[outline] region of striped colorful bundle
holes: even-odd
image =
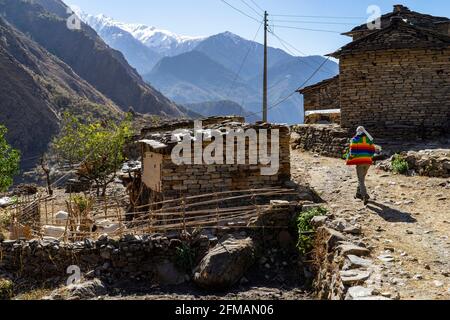
[[[350,150],[347,159],[347,165],[362,165],[366,164],[369,165],[373,165],[373,157],[376,151],[373,141],[368,138],[365,134],[361,134],[354,137],[351,142],[350,146]]]

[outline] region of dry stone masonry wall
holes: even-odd
[[[411,49],[409,50],[396,50],[374,51],[344,55],[340,57],[340,94],[342,117],[341,121],[342,126],[354,130],[357,126],[362,125],[375,135],[384,137],[388,136],[408,138],[440,135],[450,130],[450,49],[437,50],[433,49]]]
[[[164,236],[136,236],[128,235],[119,240],[115,240],[105,237],[100,237],[97,241],[87,240],[77,243],[64,243],[57,241],[5,241],[0,244],[0,269],[19,275],[25,278],[31,278],[37,281],[57,277],[67,278],[67,268],[72,265],[80,267],[82,273],[94,270],[95,276],[113,279],[143,279],[152,281],[163,282],[161,267],[165,267],[176,271],[177,255],[177,249],[181,244],[181,240]],[[198,238],[193,246],[201,252],[206,252],[209,247],[208,236]]]
[[[342,128],[338,125],[303,124],[305,125],[296,125],[291,128],[292,132],[291,137],[291,145],[293,149],[298,149],[315,153],[325,156],[340,158],[343,156],[348,145],[351,135],[348,130]]]
[[[304,97],[304,111],[314,111],[330,109],[339,109],[340,107],[339,77],[337,75],[336,77],[329,79],[308,88],[300,91]]]

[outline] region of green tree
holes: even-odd
[[[13,181],[13,177],[19,172],[20,166],[20,152],[12,148],[7,142],[5,136],[7,132],[6,127],[0,125],[0,192],[4,192],[12,185]]]
[[[119,124],[112,121],[99,121],[84,123],[74,116],[67,113],[64,116],[62,128],[60,135],[54,140],[53,147],[58,158],[62,162],[76,168],[79,176],[95,183],[96,187],[97,195],[105,195],[108,185],[114,181],[117,172],[125,160],[123,152],[124,146],[131,135],[130,124],[128,118]]]

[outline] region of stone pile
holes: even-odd
[[[424,150],[403,152],[399,154],[407,161],[410,174],[415,174],[423,176],[433,177],[450,178],[450,149],[434,149],[432,150]],[[393,157],[379,163],[378,167],[383,170],[388,171],[392,171],[392,163]]]

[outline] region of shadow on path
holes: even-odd
[[[409,213],[400,211],[396,209],[387,206],[373,201],[370,201],[367,207],[369,209],[380,216],[381,217],[386,221],[391,222],[416,223],[417,221],[416,219],[412,217]]]

